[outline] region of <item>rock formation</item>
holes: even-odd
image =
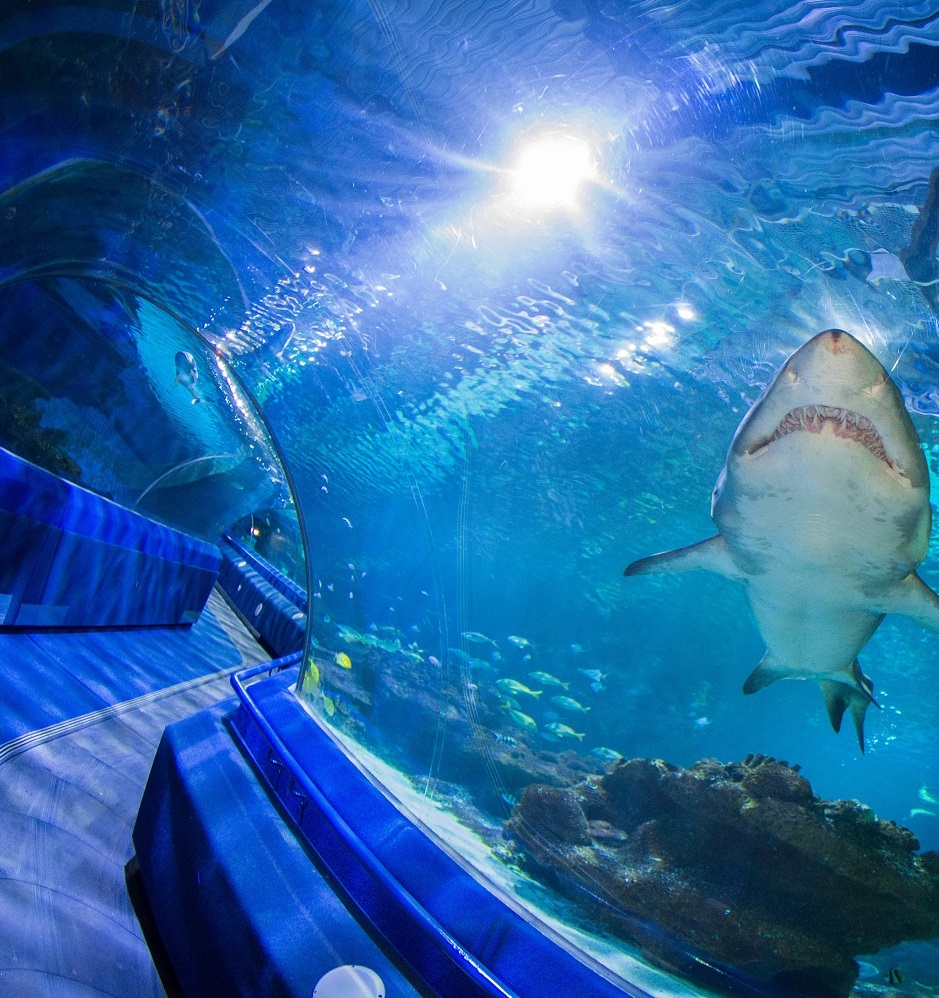
[[[761,756],[749,756],[740,764],[703,760],[686,770],[659,760],[635,759],[618,763],[606,777],[591,777],[570,788],[534,784],[525,790],[506,827],[509,835],[524,846],[523,861],[541,878],[589,907],[595,917],[640,947],[650,960],[721,989],[739,992],[741,983],[770,994],[807,998],[841,998],[849,993],[859,970],[853,957],[905,941],[939,936],[939,852],[919,853],[919,842],[909,830],[878,819],[871,809],[856,801],[820,800],[796,767]]]

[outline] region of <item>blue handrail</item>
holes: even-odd
[[[337,834],[356,859],[434,941],[438,947],[447,953],[466,975],[486,993],[497,998],[517,998],[514,992],[508,990],[475,958],[463,947],[409,894],[377,859],[373,853],[315,785],[297,763],[281,738],[260,712],[247,693],[246,683],[264,672],[275,671],[296,663],[302,657],[299,652],[231,676],[231,683],[245,709],[287,767],[292,777],[331,824]]]

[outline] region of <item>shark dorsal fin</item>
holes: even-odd
[[[692,545],[656,554],[632,562],[624,571],[625,576],[656,574],[677,574],[698,570],[710,571],[736,581],[742,581],[745,577],[734,563],[728,545],[720,534]]]

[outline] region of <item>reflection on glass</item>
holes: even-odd
[[[203,347],[187,328],[157,307],[119,288],[100,282],[63,278],[15,283],[0,291],[0,346],[4,404],[0,425],[0,445],[54,473],[117,501],[126,507],[212,541],[247,510],[287,495],[279,462],[257,418],[222,360]],[[179,373],[179,355],[187,357],[184,384]]]

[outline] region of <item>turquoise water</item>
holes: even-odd
[[[342,652],[352,664],[313,696],[322,716],[465,816],[475,807],[496,824],[509,815],[522,789],[498,752],[512,738],[561,773],[608,770],[603,750],[687,766],[704,757],[736,762],[753,752],[799,764],[819,797],[858,800],[915,833],[923,849],[939,849],[937,637],[889,617],[860,656],[882,709],[868,711],[865,756],[848,730],[833,734],[816,685],[786,681],[746,698],[740,688],[764,652],[740,586],[713,576],[623,579],[632,559],[710,535],[710,494],[736,426],[784,358],[821,329],[844,327],[872,349],[901,388],[934,477],[939,470],[936,222],[929,184],[935,164],[937,18],[932,3],[424,4],[166,3],[11,9],[0,30],[4,75],[0,264],[3,378],[26,409],[0,443],[142,511],[210,538],[237,523],[280,568],[311,589],[310,642],[325,661]],[[178,350],[196,358],[203,404],[173,381]],[[578,170],[559,196],[537,185],[571,154]],[[911,977],[935,987],[933,958],[904,955]],[[507,679],[543,692],[503,706]],[[935,543],[920,571],[939,585]]]

